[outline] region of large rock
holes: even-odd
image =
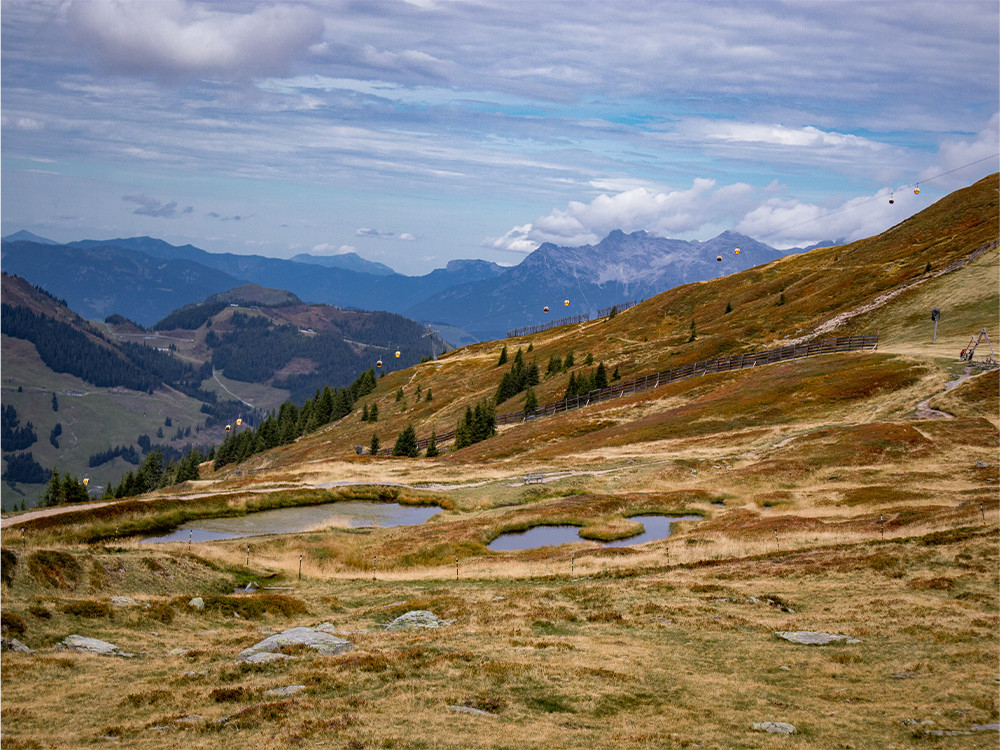
[[[34,651],[16,638],[0,638],[0,651],[10,651],[24,653],[32,653]]]
[[[268,637],[253,646],[243,650],[237,658],[237,662],[260,661],[259,654],[281,654],[281,649],[286,647],[299,645],[307,647],[320,654],[330,656],[339,654],[354,648],[350,642],[326,632],[307,627],[296,627]]]
[[[751,724],[751,729],[755,731],[760,731],[779,734],[796,734],[797,728],[793,725],[786,722],[778,722],[769,721],[765,722],[759,722]]]
[[[128,657],[132,657],[133,654],[121,651],[121,649],[115,645],[99,639],[87,637],[76,634],[72,634],[63,639],[55,648],[62,650],[67,650],[84,653],[91,653],[95,654]]]
[[[783,631],[774,633],[778,637],[794,643],[806,645],[824,645],[835,642],[858,643],[861,641],[847,635],[808,631]]]
[[[205,609],[205,603],[202,597],[198,596],[193,598],[189,601],[188,606],[194,609],[201,611]]]
[[[454,621],[443,621],[431,612],[426,610],[415,610],[406,613],[398,617],[387,626],[387,631],[398,631],[423,628],[428,629],[437,628],[449,624]]]

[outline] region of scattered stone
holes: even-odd
[[[202,597],[198,596],[193,598],[189,601],[188,606],[194,609],[201,611],[205,609],[205,603]]]
[[[760,601],[757,597],[753,596],[751,596],[745,601],[749,604],[758,604]]]
[[[789,666],[785,665],[781,665],[780,667],[779,665],[779,669],[785,671],[791,671],[791,669]]]
[[[0,651],[6,652],[9,651],[24,653],[34,653],[34,651],[16,638],[2,638],[0,641]]]
[[[389,624],[386,629],[391,632],[421,628],[433,629],[450,624],[454,621],[443,621],[431,612],[426,610],[413,610],[398,617]]]
[[[315,630],[333,635],[336,635],[338,631],[332,623],[324,622],[314,627]]]
[[[253,646],[243,650],[237,658],[237,662],[246,662],[260,654],[270,653],[275,656],[287,656],[279,651],[284,647],[299,645],[305,646],[323,655],[333,656],[353,649],[353,644],[346,640],[325,632],[307,627],[296,627],[266,638]]]
[[[173,721],[176,723],[195,723],[204,720],[204,717],[199,715],[187,715],[178,718]]]
[[[971,731],[995,731],[1000,732],[1000,723],[994,723],[990,724],[980,725],[975,725],[971,727]]]
[[[306,685],[290,685],[271,689],[265,691],[265,695],[274,696],[288,696],[293,695],[306,689]]]
[[[121,651],[121,649],[115,645],[99,639],[87,637],[76,634],[72,634],[63,639],[56,647],[58,650],[67,650],[84,653],[91,653],[105,655],[119,656],[130,658],[133,654]]]
[[[988,467],[988,463],[984,461],[976,461],[975,466],[979,468],[984,468]]]
[[[141,606],[140,602],[129,597],[121,596],[112,596],[110,600],[111,606],[125,608],[123,607]]]
[[[357,455],[364,455],[365,450],[363,446],[355,444],[354,448],[355,450]]]
[[[960,736],[971,735],[972,731],[962,730],[925,730],[924,734],[932,736]]]
[[[493,597],[492,601],[502,601],[506,598],[498,595]]]
[[[780,734],[793,734],[797,732],[797,728],[792,724],[785,722],[777,722],[770,721],[766,722],[757,722],[752,724],[751,729],[757,731]]]
[[[448,708],[454,711],[464,713],[475,716],[494,716],[490,712],[472,707],[456,705],[449,705]]]
[[[774,633],[778,637],[794,643],[806,645],[823,645],[835,642],[855,643],[859,643],[859,640],[847,635],[808,631],[782,631]]]
[[[188,653],[190,649],[181,648],[177,648],[171,649],[168,653],[168,655],[175,656],[182,656]]]

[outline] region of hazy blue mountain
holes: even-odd
[[[145,253],[165,259],[186,259],[223,272],[240,281],[288,290],[308,302],[333,304],[339,306],[401,313],[410,306],[448,287],[492,277],[505,271],[495,263],[479,260],[450,261],[445,269],[437,269],[422,276],[411,277],[395,273],[379,274],[262,256],[225,253],[210,253],[190,245],[174,246],[161,240],[147,237],[136,237],[100,241],[88,240],[70,243],[73,248],[108,244]]]
[[[455,321],[456,311],[461,311],[463,328],[481,339],[501,338],[508,330],[576,314],[591,313],[620,302],[649,297],[679,285],[739,271],[774,260],[787,254],[743,235],[728,231],[706,242],[659,238],[642,231],[628,234],[616,229],[598,244],[564,248],[547,242],[530,254],[517,266],[494,278],[449,288],[407,309],[405,314],[412,318]]]
[[[41,244],[55,245],[60,243],[55,241],[36,235],[26,230],[21,230],[12,234],[2,238],[3,241],[8,241],[12,242],[20,240],[34,242]]]
[[[243,281],[221,271],[185,259],[169,260],[110,245],[81,247],[22,241],[2,242],[2,261],[4,269],[29,281],[66,300],[68,307],[85,318],[99,320],[112,313],[118,313],[144,325],[152,324],[176,308],[240,285]]]
[[[382,263],[366,260],[356,253],[351,252],[330,256],[321,256],[304,253],[297,254],[291,258],[292,262],[309,263],[326,267],[332,267],[378,275],[390,275],[396,273],[392,268]]]

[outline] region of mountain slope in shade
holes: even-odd
[[[4,270],[18,275],[64,299],[72,310],[89,319],[102,319],[109,314],[118,313],[145,325],[151,324],[176,308],[239,285],[242,280],[220,271],[186,259],[168,260],[111,245],[97,245],[85,248],[17,241],[2,243]]]

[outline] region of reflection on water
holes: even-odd
[[[487,546],[492,551],[510,551],[534,549],[545,546],[556,546],[569,543],[585,541],[579,535],[579,527],[563,525],[561,526],[536,526],[524,532],[514,532],[500,535]],[[642,533],[628,538],[606,543],[593,542],[602,546],[615,547],[631,546],[667,538],[671,532],[671,524],[677,521],[701,520],[700,516],[690,516],[678,517],[650,515],[646,516],[634,516],[630,518],[643,524],[645,529]]]
[[[386,528],[396,526],[420,524],[441,511],[439,507],[421,506],[406,506],[395,503],[379,503],[363,501],[348,501],[320,505],[277,509],[248,514],[244,516],[206,519],[187,522],[165,536],[145,538],[142,542],[188,542],[201,542],[269,534],[286,534],[313,531],[331,527],[352,528],[371,526]]]

